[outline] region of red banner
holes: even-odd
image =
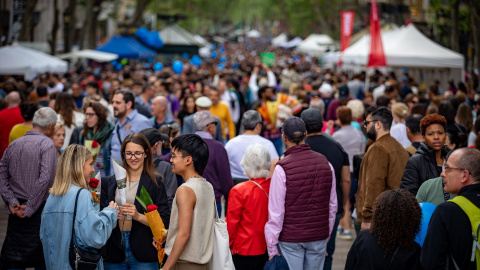
[[[369,57],[367,67],[375,67],[386,66],[386,62],[381,36],[381,32],[378,12],[376,0],[372,0],[371,4],[370,23],[370,28],[371,44]]]
[[[349,45],[352,34],[355,14],[354,11],[342,11],[341,14],[341,51],[343,52]]]

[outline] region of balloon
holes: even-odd
[[[220,58],[220,62],[225,63],[227,60],[228,59],[224,56],[223,56]]]
[[[222,47],[224,46],[220,47],[220,53],[224,53],[225,51],[224,47]]]
[[[195,55],[191,58],[190,63],[195,66],[200,66],[202,62],[201,58],[197,55]]]
[[[160,62],[156,62],[153,67],[153,70],[156,71],[161,71],[163,68],[163,64]]]
[[[184,59],[188,59],[189,58],[189,54],[186,52],[185,51],[182,55],[183,60]]]
[[[219,64],[218,67],[219,70],[222,70],[226,67],[222,64]]]
[[[118,61],[115,60],[111,61],[111,65],[114,66],[118,65],[117,64],[117,62]]]
[[[181,74],[183,70],[183,63],[180,61],[178,60],[174,62],[172,66],[172,70],[177,74]]]
[[[126,65],[128,62],[127,58],[123,58],[120,63],[123,65]]]
[[[122,63],[117,63],[116,67],[117,71],[120,71],[123,67]]]
[[[215,44],[212,44],[210,48],[211,50],[215,50],[216,48]]]
[[[211,56],[212,58],[216,58],[217,56],[217,52],[216,51],[212,51]]]
[[[146,69],[150,68],[150,64],[149,63],[145,63],[144,66],[145,70]]]

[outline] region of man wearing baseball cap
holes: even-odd
[[[268,208],[269,214],[269,219],[265,227],[265,234],[269,259],[271,259],[276,255],[283,255],[291,269],[323,269],[327,243],[333,227],[337,210],[337,201],[334,170],[332,166],[323,155],[311,150],[309,145],[305,144],[306,128],[304,121],[297,117],[290,117],[284,123],[282,129],[282,138],[287,147],[284,157],[276,165],[271,182]]]
[[[159,158],[161,155],[163,141],[164,142],[170,138],[165,134],[160,133],[157,129],[153,128],[148,128],[139,132],[146,137],[150,144],[152,149],[153,161],[155,166],[155,170],[161,174],[163,178],[163,181],[165,186],[168,199],[168,204],[171,211],[172,204],[176,191],[178,187],[176,175],[172,171],[172,167],[170,163],[165,161],[161,161]]]
[[[197,113],[199,111],[209,111],[211,106],[212,106],[212,102],[208,97],[204,96],[200,97],[198,97],[195,101],[196,109]],[[195,133],[195,131],[193,119],[194,114],[184,117],[182,130],[181,134]],[[217,116],[213,116],[216,122],[217,122],[216,129],[216,135],[215,133],[214,139],[224,144],[223,134],[222,131],[222,127],[220,124],[220,120]]]

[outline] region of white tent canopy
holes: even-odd
[[[296,51],[307,54],[316,55],[322,55],[323,53],[334,45],[334,42],[332,38],[327,35],[323,34],[312,34],[309,36],[302,42],[297,46]]]
[[[450,79],[461,80],[463,71],[464,59],[462,55],[439,45],[425,36],[412,24],[408,26],[382,33],[382,39],[387,66],[393,68],[409,68],[409,73],[417,73],[417,79],[430,83],[434,79],[438,79],[443,83]],[[370,35],[366,35],[357,42],[345,50],[342,55],[342,62],[345,69],[358,69],[366,66],[370,48]]]
[[[36,74],[41,73],[50,72],[63,73],[68,71],[68,63],[55,57],[42,52],[26,48],[16,45],[6,46],[0,48],[0,70],[0,74],[11,75],[24,75],[26,80],[31,80]]]
[[[195,45],[203,48],[204,45],[196,39],[194,35],[193,35],[176,24],[172,24],[174,25],[169,25],[160,31],[159,32],[160,37],[164,45]]]
[[[76,51],[56,56],[61,59],[83,58],[84,58],[93,60],[97,62],[107,62],[112,61],[118,59],[119,56],[116,54],[105,52],[98,51],[94,50],[79,50],[81,51]]]
[[[261,37],[261,33],[257,30],[254,29],[252,30],[248,32],[247,32],[246,36],[249,38],[259,38]]]
[[[303,39],[299,37],[295,37],[295,38],[289,41],[279,45],[279,46],[287,49],[291,49],[296,47],[303,42]]]
[[[288,38],[286,34],[284,33],[283,33],[272,39],[272,46],[277,47],[281,46],[280,45],[285,43],[288,42]]]

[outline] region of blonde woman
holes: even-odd
[[[82,188],[86,189],[91,173],[93,173],[93,160],[90,151],[83,146],[79,145],[70,145],[64,151],[59,159],[54,182],[41,217],[40,238],[42,242],[47,269],[70,269],[69,258],[69,245],[72,233],[73,214],[77,192]],[[113,229],[116,225],[117,215],[117,204],[111,200],[108,206],[98,213],[94,208],[93,201],[91,194],[88,190],[81,190],[78,199],[76,216],[74,230],[74,241],[77,246],[82,249],[99,249],[103,247],[110,236]],[[103,270],[103,264],[101,260],[97,265],[97,269]]]
[[[62,148],[64,144],[66,131],[63,124],[59,122],[57,122],[54,128],[54,132],[52,136],[52,139],[54,143],[56,149],[57,155],[57,157],[61,157],[60,156],[63,151],[64,150],[60,148]]]

